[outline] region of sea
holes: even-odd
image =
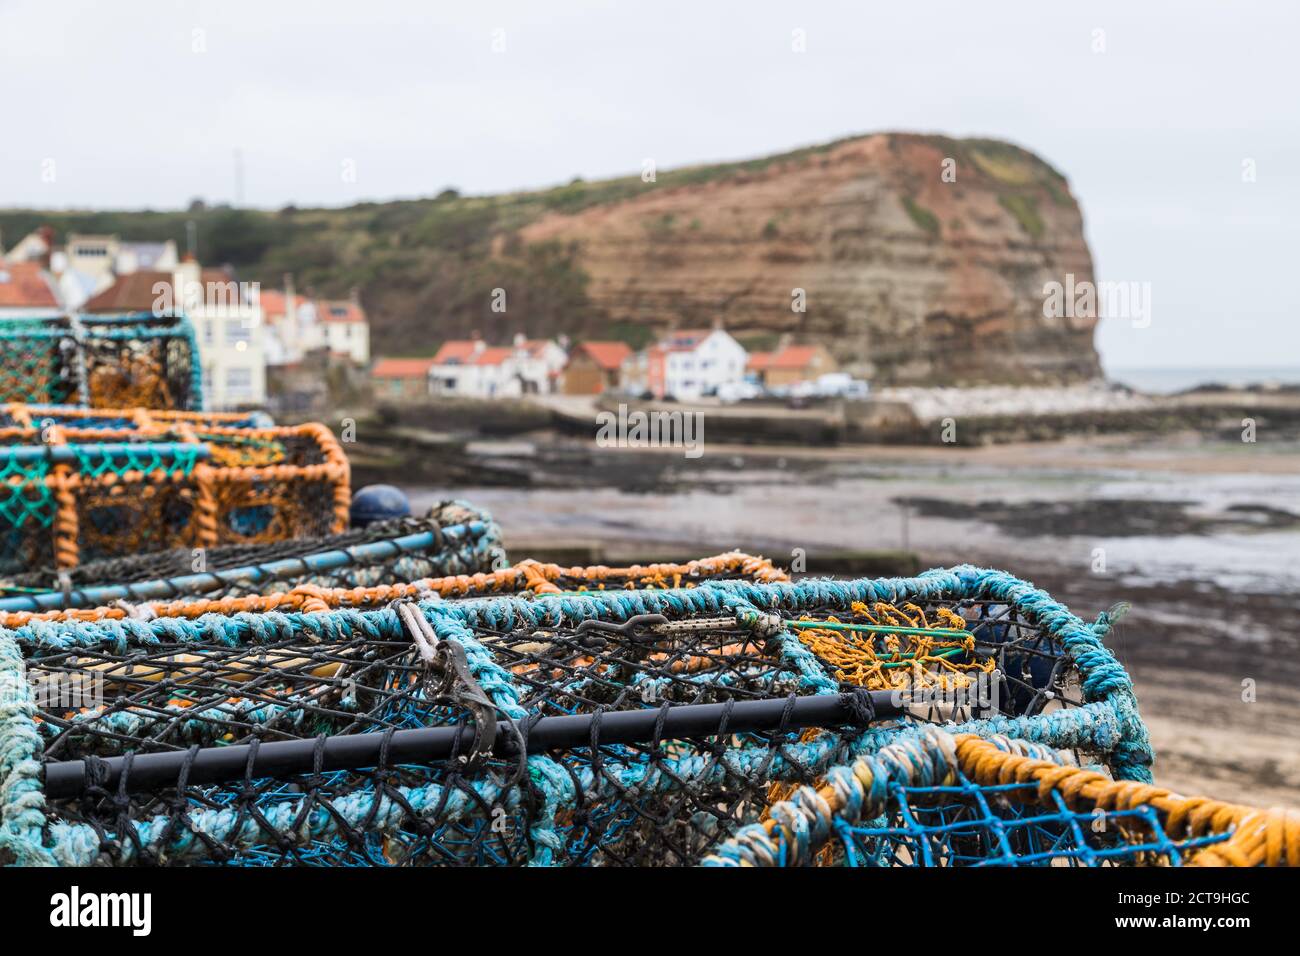
[[[1213,384],[1236,387],[1300,385],[1300,366],[1220,367],[1109,367],[1104,368],[1108,379],[1146,393],[1155,394],[1172,394],[1200,386]]]

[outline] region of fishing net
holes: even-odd
[[[191,323],[185,317],[139,314],[110,316],[66,316],[51,318],[9,319],[0,322],[0,402],[74,403],[96,408],[145,407],[167,409],[202,409],[203,403],[198,352]]]
[[[8,576],[0,585],[0,623],[13,628],[31,620],[92,620],[140,614],[155,616],[192,616],[217,611],[289,610],[338,606],[359,587],[368,593],[393,589],[381,582],[416,580],[416,585],[396,586],[421,591],[429,575],[455,575],[448,581],[471,581],[506,564],[500,529],[487,512],[460,501],[448,501],[430,508],[426,516],[391,519],[333,535],[262,544],[221,546],[202,551],[183,549],[89,562],[72,569],[52,569]]]
[[[1300,813],[1279,808],[1266,811],[1201,797],[1189,798],[1147,784],[1115,780],[1100,770],[1079,767],[1073,755],[1021,740],[951,734],[935,729],[830,770],[818,786],[804,786],[767,808],[759,822],[747,825],[703,860],[705,866],[943,866],[1300,866]]]
[[[737,579],[767,582],[787,580],[787,575],[766,559],[733,551],[680,564],[651,564],[626,567],[563,567],[527,559],[511,567],[500,544],[500,530],[488,515],[462,503],[450,501],[432,510],[430,520],[400,519],[330,538],[335,551],[293,558],[293,552],[322,547],[313,540],[258,548],[217,549],[230,571],[218,570],[132,584],[122,573],[140,575],[142,567],[193,562],[192,551],[99,563],[67,573],[81,577],[106,578],[106,583],[84,588],[71,579],[66,590],[53,591],[55,574],[16,576],[0,584],[15,596],[0,599],[0,623],[15,628],[38,616],[44,620],[92,620],[140,614],[167,617],[196,617],[210,613],[321,611],[333,608],[373,609],[403,598],[459,599],[506,594],[564,594],[561,584],[577,593],[613,589],[692,587],[704,582]],[[252,552],[267,559],[272,548],[282,553],[279,559],[247,567]],[[95,610],[58,613],[43,608],[78,608]],[[150,601],[138,608],[124,607],[122,601]]]
[[[274,420],[264,412],[235,412],[187,411],[131,407],[90,409],[58,404],[29,404],[18,402],[0,403],[0,429],[28,429],[55,426],[76,430],[136,431],[143,435],[165,433],[185,425],[198,430],[206,428],[259,428],[274,427]]]
[[[1043,593],[1004,573],[965,567],[903,579],[762,584],[739,580],[703,581],[698,587],[397,603],[381,610],[209,615],[194,620],[125,618],[85,623],[36,622],[0,633],[0,655],[25,698],[0,729],[11,773],[0,793],[9,850],[19,862],[99,863],[692,865],[836,766],[943,727],[980,736],[1007,735],[1052,748],[1115,779],[1149,780],[1150,751],[1126,673],[1101,642],[1110,619],[1088,626]],[[858,646],[872,663],[846,673],[844,651],[828,634]]]
[[[0,574],[52,566],[70,568],[82,561],[175,548],[207,548],[223,544],[257,544],[340,531],[345,527],[350,498],[348,462],[328,429],[318,423],[286,428],[195,427],[179,421],[169,429],[72,429],[55,425],[0,428],[0,536],[5,546],[0,559]]]

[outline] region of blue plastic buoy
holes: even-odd
[[[367,485],[354,493],[350,510],[350,519],[352,527],[363,527],[371,523],[384,520],[409,516],[411,512],[410,502],[406,494],[396,487],[385,484]]]

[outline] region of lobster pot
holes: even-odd
[[[81,431],[101,430],[138,432],[142,434],[157,434],[187,427],[200,430],[211,427],[228,428],[265,428],[274,426],[274,420],[264,412],[229,412],[160,410],[141,407],[90,409],[69,405],[10,402],[0,405],[0,429],[47,429],[52,426]]]
[[[350,497],[347,460],[326,427],[312,424],[289,428],[245,429],[179,427],[173,432],[90,430],[13,428],[0,430],[0,474],[6,481],[0,509],[0,531],[6,542],[0,574],[44,567],[72,568],[82,561],[174,548],[205,549],[224,544],[256,544],[343,531]]]
[[[423,591],[425,582],[468,582],[495,578],[507,561],[500,530],[489,513],[463,502],[450,500],[431,508],[425,517],[392,519],[337,534],[264,544],[221,545],[205,552],[200,567],[191,548],[92,561],[61,572],[53,568],[9,576],[0,582],[0,621],[14,627],[34,617],[75,620],[87,617],[78,609],[96,609],[98,617],[124,616],[117,602],[149,603],[148,612],[158,616],[191,616],[208,611],[296,610],[309,606],[342,606],[350,600],[374,602],[378,606],[394,597],[400,582],[419,582],[406,588]]]
[[[436,597],[451,600],[512,594],[557,594],[593,591],[694,587],[704,583],[740,579],[765,582],[789,579],[767,559],[734,551],[678,564],[660,563],[622,567],[564,567],[526,559],[511,567],[501,546],[500,529],[487,513],[461,502],[447,502],[433,508],[426,519],[406,518],[383,522],[327,539],[310,539],[267,546],[237,546],[213,550],[203,573],[192,573],[193,555],[188,551],[102,561],[60,573],[49,571],[12,576],[0,586],[12,595],[0,598],[0,623],[15,628],[37,615],[46,620],[87,618],[79,609],[94,609],[99,618],[125,615],[115,601],[150,602],[141,610],[158,617],[324,610],[336,608],[376,609],[394,600]],[[149,579],[165,569],[177,576]],[[254,555],[263,563],[249,564]]]
[[[795,866],[887,867],[1050,866],[1300,866],[1300,812],[1235,805],[1203,797],[1189,798],[1142,783],[1114,780],[1099,770],[1079,766],[1073,754],[1024,740],[951,733],[935,728],[828,770],[819,785],[804,785],[768,805],[758,822],[745,826],[703,859],[704,866],[790,867]]]
[[[718,579],[683,588],[399,602],[379,608],[58,622],[36,620],[0,632],[0,652],[27,698],[7,713],[5,766],[15,767],[0,795],[16,860],[70,864],[585,865],[699,864],[807,787],[824,787],[830,769],[920,741],[937,728],[982,739],[1006,736],[1055,752],[1109,780],[1149,781],[1150,751],[1126,673],[1103,643],[1108,618],[1089,626],[1034,587],[1005,573],[964,567],[903,579],[769,583]]]
[[[183,316],[134,313],[108,316],[75,315],[51,318],[9,319],[0,321],[0,401],[75,404],[98,408],[140,406],[145,408],[202,410],[203,402],[198,351],[191,323]]]

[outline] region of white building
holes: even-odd
[[[355,293],[350,300],[315,300],[295,293],[291,277],[285,276],[285,291],[262,290],[260,300],[268,331],[267,342],[267,362],[271,365],[291,365],[299,363],[307,353],[326,348],[332,357],[344,359],[358,366],[367,366],[370,361],[370,331],[367,317]]]
[[[124,241],[113,235],[71,234],[62,248],[53,245],[53,228],[42,226],[21,239],[7,255],[10,262],[39,262],[46,263],[61,304],[67,312],[79,311],[87,301],[106,290],[121,276],[144,271],[171,272],[180,264],[175,241],[149,242]]]
[[[368,365],[370,360],[370,338],[368,320],[355,295],[352,299],[344,301],[323,300],[317,304],[316,316],[324,333],[325,345],[333,356],[344,358],[358,365]]]
[[[552,340],[529,340],[521,334],[515,337],[513,344],[513,357],[514,371],[519,379],[521,392],[532,394],[549,394],[558,391],[559,380],[568,360],[568,352],[559,342]]]
[[[714,393],[721,384],[743,381],[747,362],[747,352],[734,338],[720,328],[709,330],[674,331],[645,353],[645,388],[657,398],[673,398],[680,401],[690,401]]]
[[[556,390],[558,379],[567,361],[567,353],[557,342],[546,340],[530,340],[517,336],[512,346],[493,347],[480,340],[451,340],[444,343],[435,356],[428,373],[431,394],[483,398],[516,397],[526,394],[550,393]]]

